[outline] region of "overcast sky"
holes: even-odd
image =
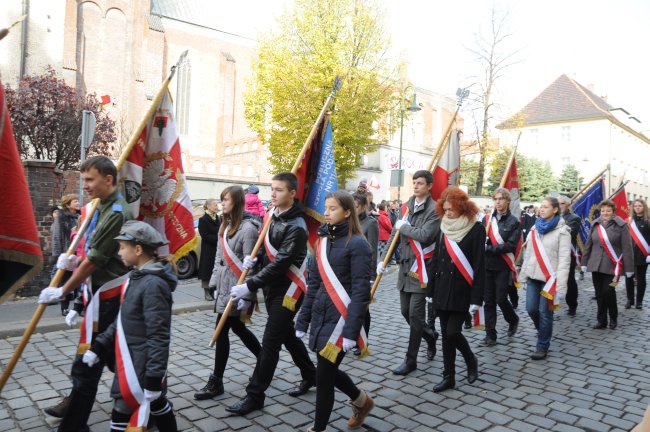
[[[584,86],[594,85],[596,94],[605,95],[612,106],[625,108],[645,123],[637,129],[650,130],[650,0],[521,0],[517,1],[495,0],[497,10],[510,13],[511,48],[520,50],[520,63],[510,68],[498,87],[498,100],[502,106],[497,116],[503,119],[521,108],[564,72]],[[404,55],[409,64],[409,75],[414,85],[452,96],[457,87],[469,83],[468,78],[477,72],[476,64],[464,46],[472,46],[476,34],[489,24],[491,2],[484,0],[386,0],[387,26],[395,53]],[[284,7],[291,6],[292,0],[242,0],[235,2],[225,0],[213,3],[218,10],[218,28],[251,37],[272,26]]]

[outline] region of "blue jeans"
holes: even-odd
[[[553,325],[553,311],[548,308],[548,300],[540,295],[546,282],[532,279],[528,279],[526,290],[526,309],[536,328],[538,330],[537,351],[548,351],[552,335]]]

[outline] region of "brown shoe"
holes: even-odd
[[[49,415],[56,418],[63,418],[66,414],[69,408],[70,404],[70,396],[65,396],[58,404],[44,409],[44,412]]]
[[[352,416],[348,422],[348,429],[355,429],[361,427],[369,413],[374,407],[374,401],[366,392],[366,400],[362,407],[358,407],[353,403],[351,404],[353,412]]]

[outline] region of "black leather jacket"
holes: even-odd
[[[515,253],[521,234],[521,225],[518,219],[508,210],[497,222],[499,233],[504,241],[502,245],[493,244],[489,237],[487,237],[486,248],[486,255],[485,264],[486,270],[495,271],[510,271],[510,269],[501,255],[509,253]],[[491,219],[496,217],[496,210],[490,215]],[[483,220],[484,226],[491,222],[491,220]]]

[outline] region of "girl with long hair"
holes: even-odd
[[[627,303],[624,308],[628,309],[634,306],[638,309],[642,309],[642,304],[646,287],[646,273],[648,265],[650,262],[650,216],[647,204],[641,199],[636,199],[633,203],[630,212],[629,224],[630,232],[633,242],[634,264],[634,276],[626,278]],[[635,278],[636,280],[636,298],[635,295]]]

